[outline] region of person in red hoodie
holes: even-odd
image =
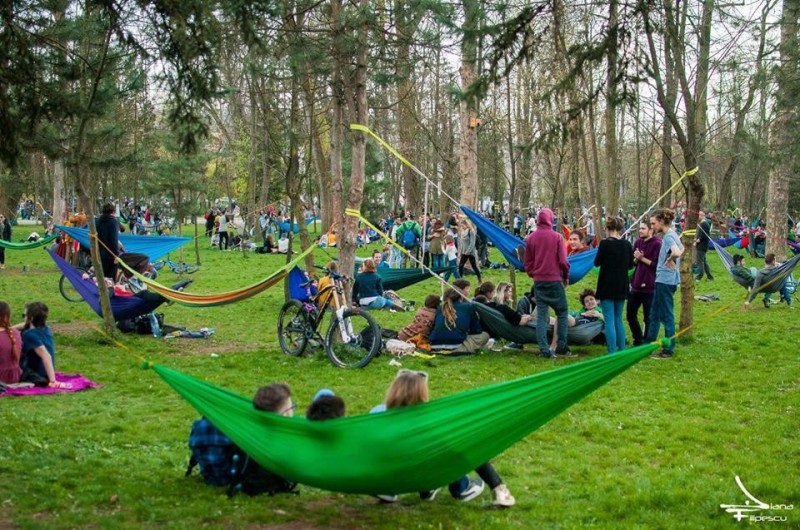
[[[570,266],[567,260],[565,243],[561,234],[553,230],[553,212],[548,208],[543,208],[539,213],[537,219],[537,229],[526,240],[524,262],[525,272],[534,280],[534,291],[537,304],[537,341],[541,357],[554,358],[558,355],[573,356],[567,345],[568,309],[565,287],[568,283]],[[557,347],[555,351],[551,350],[547,338],[547,329],[549,317],[549,308],[553,308],[556,314]]]

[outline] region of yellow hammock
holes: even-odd
[[[247,287],[233,291],[213,294],[201,294],[189,293],[172,289],[142,275],[130,267],[122,260],[118,260],[118,265],[132,274],[145,284],[153,291],[167,299],[182,305],[193,307],[210,307],[234,303],[254,296],[270,288],[285,278],[289,271],[314,250],[313,244],[293,260],[285,265],[265,279]]]

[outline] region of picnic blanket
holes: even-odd
[[[72,393],[92,388],[100,388],[103,386],[98,384],[79,374],[67,374],[56,372],[56,377],[57,381],[71,384],[71,388],[65,389],[46,387],[10,388],[6,388],[4,392],[0,392],[0,397],[5,396],[21,396],[40,395],[60,393]]]

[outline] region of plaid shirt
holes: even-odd
[[[230,482],[231,456],[234,446],[232,441],[225,434],[220,431],[206,418],[202,418],[193,423],[189,439],[189,445],[193,457],[200,466],[200,471],[207,483],[217,485],[225,485]]]

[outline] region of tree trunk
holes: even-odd
[[[616,111],[617,101],[617,45],[616,32],[612,30],[609,44],[607,50],[605,128],[606,165],[605,169],[606,187],[606,210],[608,215],[616,215],[618,207],[617,175],[618,173],[617,152]],[[610,0],[608,5],[609,13],[609,27],[614,28],[618,23],[617,0]]]
[[[798,60],[800,60],[800,47],[798,42],[800,26],[800,0],[784,0],[781,20],[780,65],[778,73],[776,95],[776,106],[777,114],[773,124],[770,145],[773,161],[769,177],[767,224],[768,235],[766,249],[766,253],[773,253],[779,258],[784,257],[786,252],[785,240],[788,214],[787,203],[790,180],[797,162],[796,146],[798,113],[795,100],[800,86],[798,79]]]
[[[360,45],[356,53],[355,60],[356,64],[352,84],[349,88],[352,94],[351,100],[353,104],[352,113],[357,124],[368,126],[367,87],[367,70],[368,48],[367,38],[369,29],[369,21],[366,15],[369,0],[358,0],[359,24],[357,28],[357,41]],[[355,130],[352,134],[352,166],[347,204],[348,208],[359,211],[361,210],[364,192],[366,151],[366,135]],[[339,257],[340,271],[343,275],[347,276],[355,270],[355,254],[357,247],[356,239],[359,219],[347,215],[343,216],[342,229],[337,240],[340,250]],[[345,282],[345,294],[349,302],[351,296],[349,282]]]
[[[462,98],[459,104],[461,128],[461,134],[459,148],[459,170],[461,181],[461,203],[476,209],[478,202],[477,130],[479,126],[478,115],[479,100],[473,86],[477,78],[476,72],[478,65],[478,41],[477,30],[479,22],[480,5],[478,0],[463,0],[464,14],[461,66],[460,67]]]

